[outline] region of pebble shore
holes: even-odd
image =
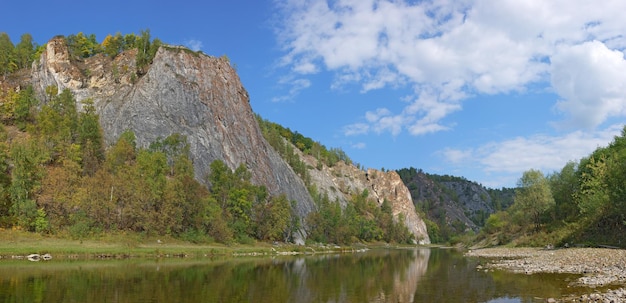
[[[467,251],[466,255],[471,256],[489,258],[490,262],[485,267],[509,270],[514,272],[530,274],[542,272],[547,273],[569,273],[582,275],[576,283],[581,285],[590,287],[590,293],[579,297],[559,298],[549,298],[547,302],[626,302],[626,250],[616,249],[588,248],[547,249],[535,248],[487,248]],[[608,291],[598,292],[594,291],[593,287],[608,287]]]

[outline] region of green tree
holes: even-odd
[[[517,216],[523,225],[534,224],[534,231],[539,229],[541,222],[541,218],[544,213],[556,204],[552,195],[548,181],[540,170],[532,170],[532,169],[523,173],[523,175],[518,182],[518,188],[517,188],[514,200],[513,209],[517,212]]]
[[[84,174],[93,175],[104,158],[104,146],[102,129],[101,129],[99,121],[99,116],[96,112],[95,108],[91,99],[82,100],[83,106],[83,112],[79,114],[77,125],[77,140],[82,148],[82,160]]]
[[[290,204],[286,196],[283,194],[272,198],[267,203],[257,203],[255,207],[254,215],[257,239],[275,241],[284,240],[289,237],[289,225],[291,221],[291,215]]]
[[[150,53],[150,30],[146,29],[141,31],[140,35],[136,41],[136,46],[138,50],[136,61],[137,73],[141,75],[145,73],[147,65],[151,62]]]
[[[34,117],[33,109],[35,105],[37,105],[38,101],[35,97],[34,91],[33,87],[29,85],[24,89],[21,90],[15,104],[14,117],[16,126],[22,131],[26,129],[27,124],[33,121]]]
[[[155,141],[151,143],[149,149],[153,151],[159,151],[164,153],[167,158],[167,162],[171,169],[170,173],[171,175],[175,174],[175,169],[185,169],[190,168],[186,165],[186,161],[190,159],[189,158],[190,153],[189,150],[190,148],[186,137],[178,133],[174,133],[162,140],[160,138]]]
[[[210,184],[211,192],[217,203],[225,210],[226,206],[230,189],[234,187],[234,182],[232,172],[224,162],[219,160],[214,160],[210,165],[210,172],[208,176],[208,180]]]
[[[235,233],[236,237],[240,238],[247,236],[251,233],[251,213],[253,204],[252,203],[250,192],[245,188],[234,188],[229,192],[226,206],[226,210],[229,215],[229,224],[231,228]]]
[[[562,168],[560,172],[552,174],[548,178],[552,194],[553,194],[555,202],[555,217],[558,219],[572,221],[576,219],[579,213],[577,204],[575,200],[575,196],[580,186],[577,173],[577,163],[570,161]]]
[[[12,202],[11,211],[12,215],[17,219],[18,226],[31,231],[35,228],[35,221],[37,214],[37,207],[34,195],[40,183],[43,173],[41,166],[42,160],[41,156],[42,154],[37,146],[34,142],[28,140],[21,142],[15,142],[11,148],[11,157],[13,161],[13,167],[11,171],[11,184],[9,190]]]
[[[132,34],[126,34],[123,39],[124,41],[123,46],[123,50],[129,50],[135,48],[137,48],[137,42],[138,38],[135,34],[131,33]]]
[[[112,58],[116,57],[124,48],[124,39],[122,35],[118,31],[114,36],[110,34],[106,36],[101,45],[103,52],[107,55]]]
[[[47,104],[43,106],[37,116],[36,129],[37,134],[42,143],[53,162],[58,160],[65,156],[71,144],[75,143],[78,115],[76,109],[75,100],[69,89],[65,89],[59,95],[53,96],[51,101]]]
[[[121,134],[116,144],[112,146],[107,150],[104,165],[109,172],[114,173],[123,166],[127,165],[131,165],[134,161],[136,156],[136,149],[135,134],[131,130],[127,130]]]
[[[81,32],[77,33],[79,34],[74,35],[70,35],[66,38],[66,42],[68,46],[70,54],[74,59],[87,58],[92,56],[102,51],[100,44],[96,40],[95,34],[91,34],[88,36]]]
[[[7,143],[7,133],[4,125],[0,124],[0,227],[10,227],[14,221],[11,215],[12,203],[10,194],[11,178],[11,173],[9,167],[10,153],[9,145]]]
[[[16,63],[19,68],[29,68],[34,59],[36,45],[33,43],[33,39],[30,34],[26,33],[21,36],[20,42],[16,45],[15,49],[15,53]]]
[[[3,32],[0,35],[0,75],[6,77],[10,73],[16,70],[18,66],[17,67],[15,56],[15,48],[9,37],[7,33]]]

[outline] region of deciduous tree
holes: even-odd
[[[523,225],[532,224],[534,225],[534,230],[538,229],[541,223],[541,216],[555,204],[548,181],[541,171],[532,169],[523,173],[523,175],[518,182],[518,187],[515,195],[513,208],[517,213],[520,220]]]

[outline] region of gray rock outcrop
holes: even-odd
[[[46,100],[45,87],[52,85],[57,86],[60,91],[68,87],[79,102],[87,98],[92,98],[100,119],[107,144],[113,144],[124,131],[131,130],[135,133],[138,146],[146,146],[157,139],[177,133],[187,137],[197,180],[205,183],[211,161],[222,160],[233,170],[242,163],[247,166],[252,175],[252,182],[266,187],[271,195],[285,194],[291,200],[297,201],[294,212],[302,218],[316,208],[303,182],[263,138],[249,103],[249,97],[236,73],[226,58],[218,58],[190,51],[181,47],[161,46],[144,76],[135,77],[135,50],[127,51],[111,59],[101,54],[76,63],[71,60],[63,38],[54,38],[48,44],[39,61],[33,64],[32,83],[42,100]]]
[[[407,228],[414,236],[415,243],[424,244],[431,244],[425,222],[417,214],[410,192],[396,172],[392,171],[383,172],[375,169],[362,170],[351,164],[347,164],[341,161],[330,167],[323,165],[318,166],[318,161],[314,157],[298,153],[309,168],[308,172],[311,177],[311,183],[315,185],[320,193],[328,195],[330,201],[338,201],[345,207],[352,194],[359,194],[367,190],[370,198],[376,201],[380,206],[386,200],[390,203],[394,217],[402,216]]]

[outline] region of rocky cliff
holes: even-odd
[[[318,162],[313,156],[299,155],[307,165],[312,184],[315,184],[319,192],[327,195],[331,201],[338,201],[345,206],[351,195],[367,190],[370,198],[376,201],[380,205],[386,200],[390,202],[394,217],[402,216],[408,229],[415,237],[415,242],[422,244],[431,244],[424,221],[418,216],[410,193],[398,174],[394,171],[383,172],[374,169],[362,170],[353,165],[349,165],[341,161],[331,167],[325,165],[317,166]]]
[[[252,174],[252,182],[266,186],[271,195],[285,193],[289,199],[297,201],[295,212],[302,217],[314,210],[315,206],[303,182],[263,138],[250,106],[248,94],[228,60],[224,58],[217,58],[178,47],[161,46],[146,73],[140,77],[135,76],[135,64],[136,50],[124,52],[112,59],[101,54],[79,61],[71,60],[64,38],[53,38],[48,44],[40,59],[33,64],[31,81],[42,100],[46,99],[45,88],[53,84],[60,90],[69,88],[79,102],[87,98],[92,98],[99,116],[107,144],[115,142],[121,133],[127,130],[135,131],[138,146],[145,146],[157,139],[178,133],[187,137],[197,179],[204,183],[211,162],[217,159],[222,160],[232,169],[244,163]]]
[[[196,179],[206,184],[211,162],[217,159],[222,160],[233,170],[242,163],[246,165],[251,173],[253,183],[266,186],[271,195],[286,194],[289,199],[297,201],[294,213],[303,218],[316,208],[303,182],[263,138],[249,103],[249,98],[236,73],[226,58],[217,58],[176,46],[161,46],[149,67],[140,77],[136,73],[136,49],[123,52],[113,58],[100,54],[84,59],[71,57],[64,38],[56,37],[49,41],[40,59],[33,64],[30,80],[40,100],[49,100],[47,87],[56,86],[59,91],[69,88],[76,98],[79,110],[84,99],[92,99],[100,118],[106,144],[114,144],[124,131],[131,130],[135,133],[138,146],[145,147],[156,140],[176,133],[186,136],[195,168]],[[331,198],[345,204],[353,193],[360,193],[367,189],[371,198],[381,204],[386,200],[390,202],[394,217],[402,216],[407,227],[415,236],[415,241],[424,244],[430,243],[423,220],[416,214],[411,195],[396,172],[364,171],[341,162],[332,168],[327,167],[317,168],[317,161],[311,157],[300,155],[308,164],[313,183]],[[303,231],[298,240],[303,240],[305,236]]]

